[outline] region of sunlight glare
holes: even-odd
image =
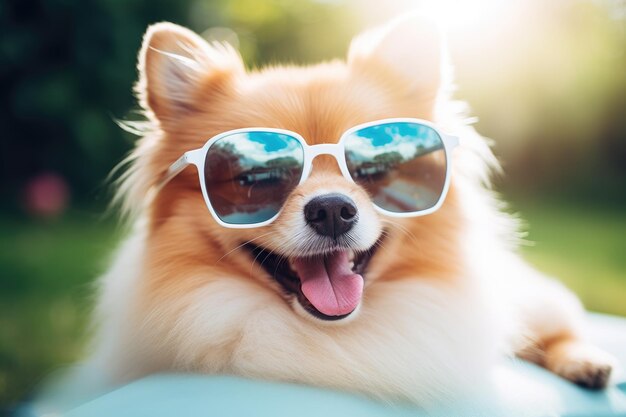
[[[419,9],[436,19],[447,32],[456,31],[465,32],[479,30],[483,27],[497,24],[499,19],[503,17],[512,10],[512,6],[517,0],[428,0],[420,3]]]

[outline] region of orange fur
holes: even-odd
[[[417,17],[366,34],[353,43],[347,63],[335,61],[305,68],[280,66],[245,73],[240,57],[229,47],[208,44],[191,32],[168,23],[149,28],[140,56],[137,94],[150,122],[130,160],[132,164],[120,187],[125,209],[141,224],[133,231],[141,240],[136,274],[131,278],[106,276],[103,285],[116,286],[108,281],[133,281],[130,311],[117,318],[132,338],[118,345],[134,347],[115,372],[118,378],[131,377],[156,369],[182,369],[211,372],[228,372],[257,377],[297,381],[359,391],[386,398],[404,398],[424,404],[457,384],[470,385],[485,373],[503,336],[495,328],[503,319],[517,338],[545,336],[535,332],[530,318],[545,305],[571,299],[565,290],[551,286],[539,308],[512,314],[511,322],[501,317],[508,308],[507,294],[522,306],[527,302],[514,287],[537,274],[518,260],[502,235],[513,236],[513,225],[498,209],[498,203],[485,186],[490,170],[497,165],[483,139],[464,123],[446,92],[445,65],[436,31]],[[315,159],[311,177],[288,197],[280,217],[270,225],[255,229],[224,229],[212,219],[203,201],[196,172],[190,167],[167,184],[151,201],[147,196],[173,162],[186,151],[201,147],[207,139],[226,130],[249,127],[283,128],[300,133],[309,144],[334,143],[346,129],[363,122],[392,117],[412,117],[430,120],[461,136],[461,147],[454,153],[452,185],[444,205],[434,215],[396,220],[375,213],[365,191],[342,177],[335,161],[328,156]],[[248,240],[272,250],[280,249],[290,234],[290,221],[301,215],[303,198],[328,188],[349,194],[360,209],[372,216],[371,230],[388,234],[368,269],[361,315],[342,326],[326,326],[298,316],[275,281],[239,246]],[[417,81],[405,68],[397,69],[388,59],[394,44],[405,39],[418,56],[407,58],[407,65],[416,65]],[[578,304],[565,302],[554,316],[564,334],[574,334]],[[113,303],[104,294],[100,316],[113,316],[106,306]],[[100,338],[124,338],[120,329],[115,336],[103,331]],[[132,359],[150,357],[150,364],[139,365]],[[105,356],[122,356],[113,347]],[[535,288],[548,288],[539,277]],[[450,369],[461,369],[453,378]]]

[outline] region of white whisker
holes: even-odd
[[[272,232],[268,232],[268,233],[263,234],[252,239],[246,241],[232,249],[226,253],[216,261],[218,264],[221,260],[235,251],[252,242],[272,234]]]

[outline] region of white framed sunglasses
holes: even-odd
[[[445,134],[428,121],[411,118],[391,118],[360,124],[344,132],[336,144],[329,143],[308,145],[302,135],[288,130],[269,128],[245,128],[223,132],[209,139],[202,148],[188,151],[172,164],[157,189],[159,189],[190,165],[196,165],[203,196],[210,213],[220,225],[230,228],[247,228],[260,227],[271,223],[278,217],[289,194],[310,175],[314,158],[320,155],[332,155],[336,160],[344,177],[361,186],[367,191],[377,211],[391,217],[412,217],[430,214],[440,208],[444,201],[450,184],[451,152],[459,143],[458,137]]]

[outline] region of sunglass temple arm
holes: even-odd
[[[155,192],[157,193],[170,181],[185,169],[189,165],[192,163],[189,157],[188,152],[186,152],[170,166],[164,176],[155,187]]]
[[[460,142],[460,138],[457,136],[453,135],[445,134],[445,138],[450,144],[452,148],[459,146]]]

